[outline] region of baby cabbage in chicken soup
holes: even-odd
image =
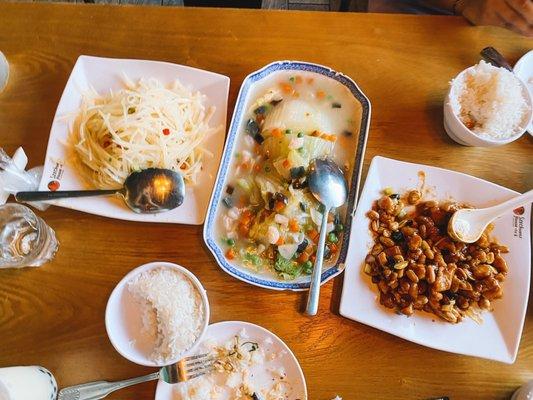
[[[251,90],[248,96],[246,112],[241,123],[229,175],[222,199],[222,211],[219,215],[218,233],[227,259],[258,272],[273,274],[285,280],[293,280],[303,275],[310,274],[314,264],[323,209],[309,191],[307,180],[309,163],[315,158],[330,157],[344,169],[348,182],[352,174],[357,135],[361,118],[361,106],[345,86],[334,80],[316,73],[300,71],[280,71],[274,73]],[[328,216],[327,236],[325,254],[326,266],[335,264],[341,246],[344,216],[344,208],[333,210]]]

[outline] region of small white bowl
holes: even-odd
[[[468,146],[490,147],[503,145],[511,142],[519,138],[526,130],[529,125],[532,118],[532,100],[526,85],[519,79],[524,97],[529,106],[528,115],[519,132],[511,137],[503,139],[491,139],[486,137],[482,137],[472,131],[465,126],[454,111],[452,96],[457,97],[458,85],[463,79],[463,75],[475,67],[469,67],[458,74],[451,84],[444,103],[444,127],[450,138],[460,144]]]
[[[209,304],[205,289],[195,275],[183,267],[169,262],[152,262],[143,265],[129,272],[117,285],[111,294],[106,307],[105,322],[107,334],[114,348],[126,359],[140,365],[152,367],[160,367],[174,363],[193,353],[204,337],[209,323]],[[165,268],[174,269],[189,279],[200,293],[204,310],[204,319],[201,333],[191,347],[176,358],[161,364],[154,362],[149,357],[153,350],[154,342],[142,332],[142,322],[140,310],[136,301],[127,289],[127,283],[139,274],[157,268]]]

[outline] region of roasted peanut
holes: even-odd
[[[491,303],[490,305],[490,301],[486,298],[481,298],[478,302],[478,306],[482,309],[490,309]]]
[[[425,277],[426,273],[426,269],[425,265],[419,262],[414,268],[413,266],[413,270],[416,274],[419,279],[423,279]]]
[[[417,283],[412,283],[409,289],[408,293],[414,301],[415,300],[416,300],[418,296],[418,287]]]
[[[384,245],[388,247],[391,247],[395,245],[394,241],[393,240],[389,238],[384,236],[380,236],[379,241]]]
[[[483,279],[491,275],[491,270],[489,265],[485,264],[482,264],[472,267],[472,272],[475,278],[478,279]]]
[[[412,227],[408,226],[403,226],[401,229],[401,231],[405,237],[408,237],[414,235],[416,231],[416,229]]]
[[[407,199],[409,204],[413,205],[417,203],[418,203],[421,197],[421,193],[417,190],[411,190],[408,194],[408,195]]]
[[[503,292],[502,288],[498,286],[490,290],[483,293],[483,296],[492,301],[493,300],[501,298],[503,296]]]
[[[412,315],[414,311],[413,308],[413,304],[409,304],[409,305],[401,309],[401,313],[402,313],[408,316]]]
[[[428,283],[432,284],[435,282],[436,276],[435,271],[435,267],[432,265],[430,265],[426,267],[426,279]]]
[[[383,196],[378,200],[378,204],[379,208],[387,212],[392,212],[394,209],[395,205],[392,200],[389,196]]]
[[[509,253],[509,249],[508,246],[502,245],[498,245],[497,247],[500,252],[503,253]]]
[[[378,243],[374,245],[371,251],[371,254],[375,256],[376,256],[383,251],[383,246],[379,243]]]
[[[494,267],[499,271],[497,272],[506,273],[508,272],[508,267],[506,262],[500,255],[496,255],[493,263]]]
[[[433,200],[429,200],[424,203],[425,208],[426,207],[429,208],[433,208],[437,206],[438,206],[438,205],[437,201]]]
[[[406,280],[401,280],[400,283],[400,289],[404,294],[408,293],[410,287],[410,283]]]
[[[408,246],[410,250],[416,250],[420,247],[422,242],[422,238],[418,235],[416,235],[416,234],[409,238],[408,242]]]
[[[384,252],[380,252],[382,253],[379,253],[377,258],[379,263],[381,266],[385,266],[387,263],[388,262],[386,254]]]
[[[405,274],[411,281],[416,283],[417,281],[418,283],[419,279],[418,277],[412,269],[410,269],[406,271]]]
[[[404,261],[404,260],[403,256],[398,254],[399,255],[394,255],[393,257],[395,261],[395,263],[398,263]]]
[[[378,288],[379,288],[381,292],[386,293],[389,291],[389,287],[385,281],[381,280],[378,284]]]
[[[379,213],[373,210],[371,210],[367,212],[367,214],[368,218],[372,220],[379,220],[380,215],[379,214]]]

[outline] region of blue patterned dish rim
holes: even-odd
[[[277,280],[263,276],[255,275],[231,264],[224,256],[224,251],[219,245],[214,235],[214,229],[224,187],[231,165],[232,156],[246,110],[245,109],[248,94],[253,85],[277,71],[302,71],[316,73],[335,80],[347,87],[354,97],[362,105],[362,112],[356,149],[354,166],[351,180],[345,219],[342,245],[337,262],[322,273],[321,282],[323,283],[335,277],[343,271],[350,238],[351,225],[359,191],[360,180],[370,121],[371,109],[370,102],[355,82],[347,76],[323,65],[300,61],[276,61],[248,75],[244,80],[239,92],[229,129],[220,165],[208,209],[203,234],[205,242],[220,267],[229,274],[238,279],[256,286],[276,290],[291,290],[296,291],[307,290],[310,284],[309,280],[301,282]]]

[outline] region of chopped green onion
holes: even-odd
[[[245,253],[244,258],[247,261],[251,263],[255,266],[257,266],[261,264],[261,258],[256,254],[249,253]]]
[[[302,264],[303,272],[306,274],[311,274],[313,269],[313,265],[311,261],[306,261],[306,262]]]
[[[295,82],[295,77],[291,76],[289,79],[290,82]]]
[[[304,136],[304,133],[302,132],[298,132],[297,137],[300,138]]]
[[[335,230],[338,232],[343,232],[344,230],[344,226],[342,224],[338,224],[335,226]]]
[[[249,182],[245,179],[243,178],[239,178],[236,183],[241,189],[247,192],[251,191],[251,186]]]
[[[336,243],[338,242],[338,238],[334,232],[330,232],[328,235],[328,241],[332,243]]]
[[[393,189],[390,187],[385,187],[383,191],[384,195],[389,196],[392,194],[393,194]]]
[[[291,134],[292,132],[292,130],[290,129],[286,129],[285,132],[285,134]]]
[[[230,238],[228,239],[227,239],[226,243],[228,244],[226,245],[233,246],[235,245],[235,240],[231,238]]]

